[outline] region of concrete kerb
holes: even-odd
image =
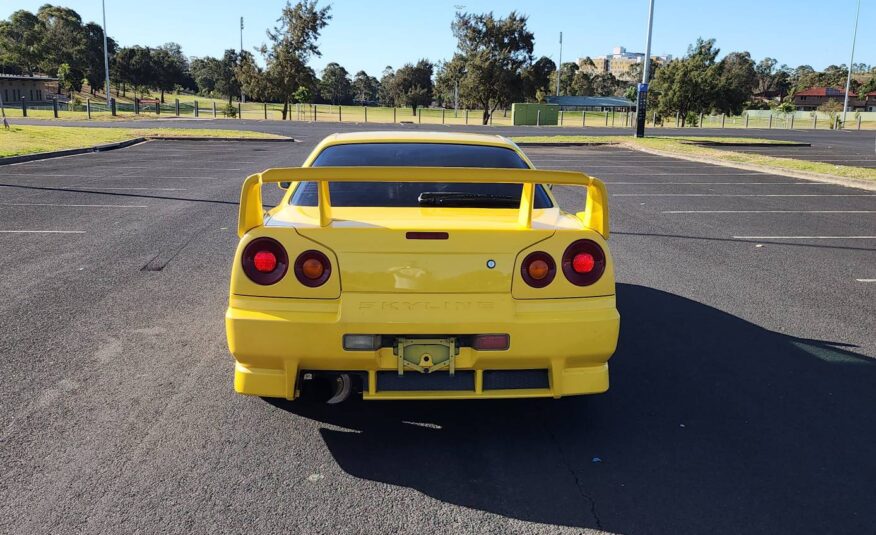
[[[620,143],[622,147],[653,155],[712,165],[732,168],[794,178],[857,188],[876,192],[876,181],[835,176],[809,172],[777,168],[748,163],[730,162],[719,159],[702,156],[690,156],[649,148],[642,147],[632,143]]]
[[[219,138],[203,136],[194,137],[178,136],[143,136],[117,142],[87,147],[46,152],[0,158],[0,165],[6,165],[55,158],[120,149],[141,143],[154,140],[159,141],[221,141],[244,142],[299,142],[293,138]]]

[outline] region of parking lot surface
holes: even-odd
[[[612,250],[617,268],[621,337],[611,368],[612,388],[604,395],[553,400],[349,403],[331,407],[239,396],[232,392],[232,361],[225,343],[223,318],[233,251],[240,184],[247,174],[274,166],[298,166],[321,136],[311,130],[300,143],[148,142],[128,149],[0,167],[0,325],[0,407],[0,531],[11,533],[235,532],[368,533],[855,533],[871,532],[876,521],[876,411],[876,192],[664,158],[610,147],[529,147],[525,150],[540,168],[582,170],[605,180],[611,196]],[[584,206],[580,191],[558,187],[554,191],[567,211]],[[266,186],[266,202],[279,200],[280,190]]]

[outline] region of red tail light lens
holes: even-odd
[[[295,262],[294,269],[296,277],[301,284],[310,287],[318,287],[325,283],[329,278],[331,274],[331,265],[329,260],[326,255],[319,251],[315,250],[309,250],[300,254]]]
[[[576,273],[583,274],[591,272],[595,266],[595,258],[589,253],[577,253],[572,260],[572,268]]]
[[[556,273],[556,266],[552,257],[544,252],[539,251],[531,253],[525,257],[521,266],[521,273],[522,277],[527,284],[536,288],[541,288],[546,286],[552,282]]]
[[[284,277],[288,268],[288,257],[286,251],[280,243],[272,238],[263,237],[254,239],[245,248],[242,255],[242,265],[244,272],[253,282],[263,285],[271,285],[276,283]]]
[[[276,256],[272,252],[263,250],[256,253],[253,258],[254,268],[261,273],[270,273],[276,268],[277,262]]]
[[[562,265],[563,273],[572,284],[579,286],[585,286],[593,284],[601,277],[605,270],[606,258],[603,250],[595,241],[583,239],[574,242],[568,246],[563,256]]]

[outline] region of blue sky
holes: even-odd
[[[529,15],[529,26],[536,36],[536,56],[545,55],[556,60],[559,52],[558,33],[564,32],[563,60],[600,55],[619,44],[632,51],[643,51],[648,0],[556,0],[551,2],[462,0],[437,1],[339,0],[331,1],[333,18],[319,42],[324,55],[311,63],[317,70],[335,60],[352,73],[362,69],[376,76],[387,65],[398,66],[424,57],[434,61],[450,58],[456,45],[449,28],[457,5],[464,5],[466,11],[479,12],[491,11],[501,16],[515,9]],[[683,55],[687,46],[699,36],[716,38],[722,53],[747,49],[756,60],[768,55],[792,66],[808,63],[817,69],[848,62],[856,0],[836,0],[826,3],[809,0],[736,0],[729,2],[709,0],[656,0],[652,53]],[[265,29],[274,25],[285,0],[213,1],[148,0],[107,0],[108,33],[123,45],[158,45],[171,41],[179,42],[189,56],[220,55],[224,49],[239,47],[239,16],[245,16],[244,45],[248,50],[265,42]],[[876,1],[863,0],[855,63],[876,64]],[[84,19],[100,22],[100,0],[54,0],[78,11]],[[0,0],[0,17],[5,18],[16,9],[36,10],[47,0]]]

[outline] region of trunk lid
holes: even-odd
[[[555,227],[551,222],[559,215],[556,209],[537,210],[531,228],[522,228],[518,223],[518,209],[414,208],[333,208],[334,221],[327,227],[319,227],[314,207],[291,206],[272,216],[269,226],[291,223],[299,234],[334,251],[337,257],[342,291],[372,293],[510,293],[517,253],[554,234]]]

